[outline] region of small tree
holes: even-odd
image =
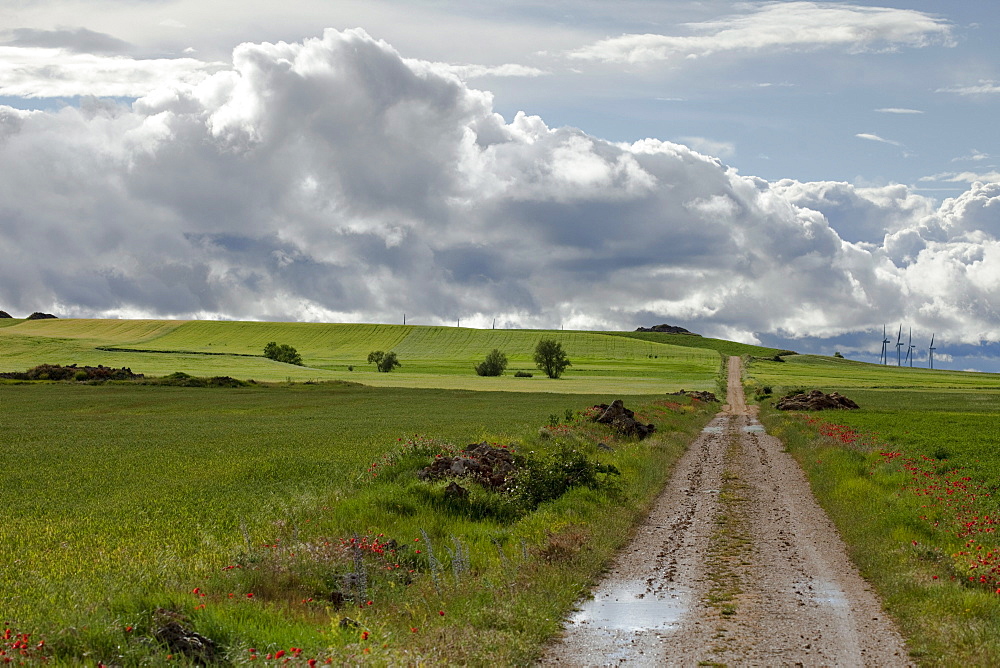
[[[504,372],[508,364],[507,356],[497,349],[493,349],[486,357],[484,361],[474,366],[474,368],[478,376],[501,376]]]
[[[369,353],[367,360],[369,364],[374,364],[378,372],[390,372],[401,365],[395,352],[373,351]]]
[[[281,362],[296,365],[304,365],[301,356],[295,348],[287,344],[278,344],[272,341],[267,344],[264,349],[264,357]]]
[[[538,368],[544,372],[551,378],[558,378],[571,363],[563,349],[560,343],[552,339],[541,339],[537,345],[534,352],[534,360]]]

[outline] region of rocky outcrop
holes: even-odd
[[[57,319],[57,316],[50,314],[39,312],[35,312],[27,317],[27,320],[55,319]]]
[[[682,327],[669,325],[670,324],[662,324],[647,328],[641,326],[635,330],[638,332],[654,332],[674,334],[687,334],[696,336],[700,336]]]
[[[592,421],[608,425],[624,436],[635,436],[642,439],[655,432],[656,428],[654,424],[643,424],[635,419],[634,412],[624,407],[623,400],[617,399],[611,405],[601,404],[592,407],[593,416]]]
[[[835,392],[826,394],[816,389],[809,392],[789,395],[779,400],[776,405],[776,409],[790,411],[814,411],[836,409],[859,409],[858,405],[850,399]]]

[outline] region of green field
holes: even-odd
[[[109,587],[126,591],[193,585],[224,563],[243,542],[239,526],[246,523],[255,543],[269,540],[274,521],[295,519],[299,512],[313,512],[315,499],[336,499],[356,488],[368,465],[409,435],[426,434],[458,443],[510,439],[547,422],[549,414],[582,408],[601,397],[481,393],[318,385],[220,390],[117,385],[99,387],[52,383],[28,385],[0,385],[0,425],[4,457],[0,504],[8,513],[0,528],[4,567],[2,607],[7,614],[39,623],[55,606],[80,610]],[[363,533],[383,522],[377,507],[372,509],[371,524],[357,524],[343,530]]]
[[[720,358],[715,350],[584,332],[517,330],[480,330],[463,328],[378,325],[246,322],[71,320],[25,321],[0,329],[0,371],[21,371],[41,363],[128,366],[138,373],[160,376],[179,371],[195,375],[223,375],[261,381],[345,380],[378,386],[416,387],[528,392],[648,394],[663,391],[713,389]],[[557,338],[573,364],[559,380],[546,379],[535,367],[530,356],[540,338]],[[477,377],[471,368],[496,347],[511,360],[507,374],[497,378]],[[262,350],[270,340],[294,346],[303,357],[304,367],[283,364],[263,358]],[[390,374],[378,373],[365,362],[371,350],[396,351],[403,366]],[[516,370],[533,372],[533,378],[514,378]]]
[[[271,382],[239,388],[193,388],[150,385],[0,382],[0,508],[0,611],[16,633],[31,633],[27,662],[141,665],[163,663],[169,650],[156,636],[162,608],[219,643],[222,662],[240,665],[277,651],[346,663],[528,664],[646,509],[689,440],[711,416],[713,408],[662,394],[677,389],[716,389],[722,353],[748,356],[745,381],[751,396],[817,387],[854,397],[863,410],[803,417],[776,413],[764,402],[762,419],[799,460],[858,563],[900,623],[916,659],[925,665],[992,665],[1000,660],[1000,541],[992,531],[1000,482],[1000,375],[879,366],[806,354],[766,360],[779,351],[693,336],[396,326],[176,321],[0,320],[0,370],[20,371],[41,363],[122,365],[154,377],[181,371],[198,376],[225,375]],[[414,472],[448,448],[482,441],[508,444],[543,463],[575,451],[587,461],[620,469],[599,488],[578,487],[531,510],[475,486],[467,500],[448,497],[444,483],[419,482]],[[620,396],[661,428],[654,440],[641,443],[613,436],[579,415],[588,405]],[[573,363],[562,380],[550,380],[533,368],[530,351],[543,336],[560,340]],[[512,360],[504,378],[479,378],[471,368],[495,347]],[[259,354],[271,340],[296,346],[306,367],[275,363]],[[391,374],[377,374],[364,363],[373,348],[396,351],[405,366]],[[345,602],[335,598],[361,572],[364,587]],[[517,369],[532,370],[534,378],[513,378]]]
[[[234,388],[196,388],[116,382],[97,385],[68,382],[0,382],[0,509],[0,608],[13,636],[0,641],[0,651],[29,662],[138,665],[200,661],[169,646],[159,635],[170,618],[215,640],[221,652],[211,660],[238,665],[281,651],[299,660],[330,658],[341,664],[529,663],[648,507],[678,457],[715,408],[662,393],[674,389],[715,389],[720,362],[717,352],[579,332],[484,331],[453,328],[201,322],[49,320],[14,322],[0,329],[2,368],[20,371],[40,363],[106,364],[157,376],[180,370],[198,376],[226,375],[261,380],[322,380],[314,383],[275,382]],[[535,471],[518,497],[474,486],[468,499],[448,497],[445,482],[420,482],[415,471],[457,447],[483,441],[510,445]],[[579,415],[586,407],[621,395],[661,432],[642,443],[615,435]],[[574,363],[564,379],[514,379],[512,370],[531,367],[530,351],[543,335],[560,339]],[[513,363],[503,379],[478,378],[470,367],[495,346],[505,350]],[[308,368],[267,361],[258,353],[270,339],[296,346]],[[405,367],[388,375],[364,369],[368,350],[395,349]],[[555,483],[592,470],[604,473],[535,506]],[[376,383],[462,388],[375,387]]]
[[[636,339],[653,343],[660,343],[678,346],[715,350],[721,354],[729,356],[737,356],[748,355],[766,357],[774,356],[780,353],[788,353],[789,351],[700,336],[695,334],[673,334],[658,332],[602,332],[602,334]]]
[[[1000,516],[1000,375],[882,366],[814,356],[794,356],[781,363],[756,360],[749,365],[745,381],[752,392],[771,385],[778,396],[791,389],[818,389],[841,392],[856,401],[862,409],[790,416],[765,407],[761,418],[770,432],[782,438],[808,474],[818,499],[836,522],[863,574],[872,582],[903,629],[914,657],[923,665],[996,665],[1000,660],[1000,541],[993,524]]]
[[[269,652],[299,648],[309,657],[338,657],[338,663],[372,650],[375,663],[421,662],[523,663],[532,657],[639,518],[689,440],[712,415],[706,407],[634,397],[646,420],[659,422],[664,435],[642,443],[619,438],[578,417],[578,412],[607,396],[449,391],[319,384],[225,389],[201,389],[123,384],[24,383],[0,385],[0,429],[4,467],[0,472],[0,563],[0,609],[16,631],[46,644],[40,653],[58,664],[97,659],[128,665],[156,664],[169,651],[156,642],[157,609],[166,608],[221,645],[228,663],[246,663],[250,646]],[[570,447],[618,468],[623,476],[604,491],[579,488],[522,516],[511,516],[499,497],[475,490],[468,502],[448,501],[443,485],[418,482],[414,471],[433,460],[415,453],[481,441],[522,444],[518,448],[543,453]],[[387,535],[402,544],[394,559],[407,565],[398,573],[378,574],[393,563],[369,558],[363,599],[334,605],[331,592],[359,563],[338,545],[351,538],[388,541]],[[344,615],[360,621],[362,628],[338,626]],[[595,448],[597,439],[613,444],[614,453]],[[540,437],[539,426],[559,423]]]
[[[745,374],[748,379],[758,384],[788,389],[803,388],[830,388],[835,389],[858,388],[893,390],[898,389],[1000,389],[1000,374],[940,370],[934,369],[886,366],[830,357],[810,355],[783,356],[783,362],[753,360]]]

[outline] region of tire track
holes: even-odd
[[[856,572],[833,525],[813,499],[805,475],[776,438],[768,436],[744,403],[740,359],[730,357],[727,405],[690,446],[633,542],[619,554],[607,577],[567,623],[563,637],[545,652],[541,665],[647,665],[651,666],[756,665],[911,666],[903,641],[872,592]]]

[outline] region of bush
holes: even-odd
[[[92,381],[99,382],[113,380],[134,380],[143,378],[142,374],[134,374],[130,368],[124,367],[119,369],[99,365],[95,367],[87,366],[79,367],[75,364],[66,366],[47,364],[43,364],[27,370],[26,372],[8,372],[0,373],[0,378],[16,380],[41,380],[64,381],[74,380],[81,382]]]
[[[554,453],[547,455],[539,455],[531,451],[525,455],[515,455],[517,470],[506,490],[517,505],[527,510],[533,509],[543,502],[557,498],[573,487],[584,486],[594,490],[608,483],[608,476],[621,474],[614,465],[605,465],[590,459],[576,450],[563,446]]]
[[[228,376],[219,376],[207,378],[203,377],[196,377],[183,372],[175,372],[166,376],[146,380],[141,383],[147,385],[202,388],[210,387],[215,388],[235,388],[248,386],[254,381],[241,381]]]
[[[508,364],[507,356],[497,349],[493,349],[486,357],[484,361],[474,367],[478,376],[501,376],[504,372]]]
[[[394,369],[402,366],[397,357],[396,353],[391,351],[387,353],[383,351],[373,351],[368,354],[367,363],[374,364],[379,372],[390,372]]]
[[[264,357],[280,362],[296,365],[304,365],[301,356],[295,348],[287,344],[278,344],[272,341],[267,344],[264,349]]]
[[[558,378],[571,363],[563,349],[560,343],[552,339],[541,339],[536,347],[534,354],[534,360],[539,369],[546,373],[549,378]]]
[[[515,377],[522,378],[529,378],[533,377],[533,374],[529,372],[523,371],[517,371],[514,375]]]

